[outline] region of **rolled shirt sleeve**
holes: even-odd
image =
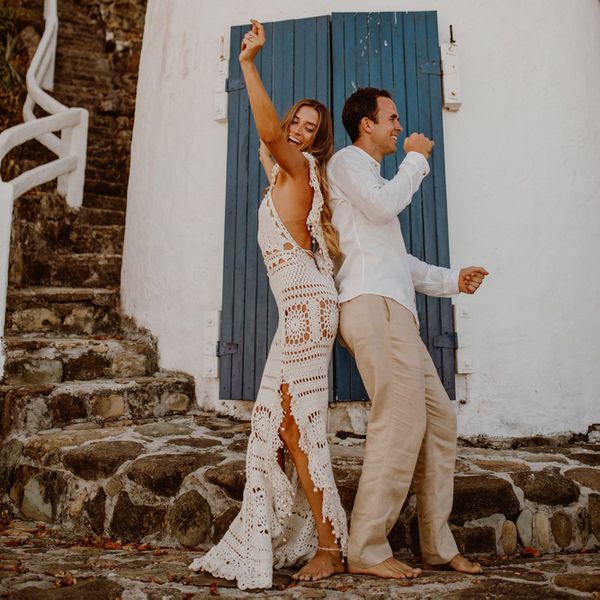
[[[423,179],[429,172],[428,162],[422,154],[415,152],[409,152],[401,163],[395,176],[390,180],[383,183],[368,163],[351,154],[342,154],[333,158],[327,171],[330,180],[356,208],[372,221],[379,223],[385,223],[394,218],[410,204],[413,195],[418,189]]]

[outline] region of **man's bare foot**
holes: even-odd
[[[402,562],[390,557],[384,561],[371,567],[366,568],[362,568],[348,564],[348,572],[352,574],[363,574],[376,576],[384,578],[411,579],[418,577],[421,573],[421,569],[415,569]]]
[[[469,574],[477,574],[482,573],[483,570],[480,564],[476,562],[471,562],[460,554],[456,554],[450,562],[440,565],[431,565],[427,563],[423,563],[423,570],[431,570],[450,569],[459,572]]]
[[[345,567],[341,557],[341,552],[339,552],[318,549],[313,558],[300,569],[297,573],[292,576],[293,579],[299,581],[315,581],[329,577],[334,574],[345,573]]]

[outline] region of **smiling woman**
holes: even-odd
[[[239,58],[258,134],[262,140],[260,153],[264,168],[271,173],[270,185],[260,205],[258,219],[258,240],[279,312],[279,325],[270,350],[253,412],[246,467],[247,478],[241,510],[222,539],[206,556],[194,560],[190,567],[194,570],[204,569],[219,577],[236,580],[240,589],[271,587],[273,566],[289,566],[301,561],[309,561],[294,577],[300,580],[316,580],[344,571],[343,557],[347,542],[346,516],[334,481],[326,433],[329,392],[328,369],[337,332],[339,312],[331,255],[339,252],[327,204],[328,189],[322,169],[334,150],[331,119],[326,108],[318,100],[304,99],[290,108],[281,123],[259,76],[253,60],[266,41],[262,24],[254,20],[252,28],[243,38]]]

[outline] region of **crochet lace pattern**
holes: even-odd
[[[279,171],[275,164],[272,180],[259,209],[258,239],[279,313],[279,323],[269,354],[253,411],[246,463],[246,482],[241,509],[221,541],[204,556],[194,560],[189,567],[194,570],[205,570],[218,577],[237,580],[239,589],[270,588],[273,569],[292,565],[313,557],[317,547],[315,522],[292,460],[287,456],[287,473],[283,472],[277,461],[278,450],[284,446],[279,436],[279,428],[284,416],[281,400],[281,385],[287,383],[291,399],[291,411],[300,431],[299,446],[308,457],[310,475],[315,488],[323,492],[322,518],[331,522],[338,543],[345,555],[348,538],[346,516],[335,484],[326,434],[328,399],[328,368],[337,330],[339,313],[337,294],[332,277],[333,264],[329,255],[320,221],[323,199],[317,176],[314,156],[303,152],[309,164],[310,184],[314,191],[311,209],[307,218],[307,226],[317,246],[314,256],[298,245],[281,221],[274,206],[271,193]]]

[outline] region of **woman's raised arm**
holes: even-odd
[[[245,36],[242,41],[239,59],[246,84],[247,91],[259,138],[263,140],[269,151],[282,170],[293,179],[301,179],[306,180],[307,168],[307,161],[299,150],[291,145],[287,139],[276,111],[263,85],[253,60],[266,42],[264,28],[257,20],[252,20],[252,29]]]

